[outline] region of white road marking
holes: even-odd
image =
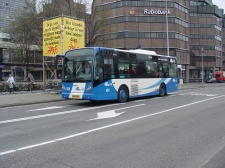
[[[48,117],[61,115],[66,114],[74,113],[84,111],[95,109],[103,108],[106,107],[115,106],[123,104],[126,104],[124,103],[120,103],[116,104],[113,104],[101,106],[95,107],[86,108],[74,110],[68,111],[59,112],[55,113],[46,114],[34,116],[21,118],[13,119],[8,120],[0,121],[0,124],[3,124],[16,122],[29,120],[43,118]]]
[[[186,95],[199,96],[204,96],[211,97],[218,96],[218,94],[208,94],[193,92],[189,92],[191,93],[183,93],[178,95]]]
[[[53,109],[57,109],[67,107],[72,105],[67,105],[65,106],[52,106],[44,108],[36,109],[30,110],[26,112],[36,111],[49,110]]]
[[[89,120],[97,120],[102,119],[113,118],[118,116],[126,112],[116,113],[115,110],[111,110],[109,111],[101,112],[97,113],[97,118],[91,119]]]
[[[137,102],[141,102],[146,100],[136,100],[138,101],[134,101]]]
[[[32,106],[35,104],[29,104],[25,105],[19,105],[7,107],[0,107],[0,109],[8,109],[18,107],[23,107]],[[65,100],[61,99],[63,100],[57,101],[58,102],[65,102]],[[39,103],[42,104],[49,104],[49,102],[45,102],[47,103]],[[74,101],[72,100],[66,100],[67,102],[70,101]],[[36,103],[35,105],[37,105]]]
[[[170,95],[167,97],[173,97],[178,95]]]
[[[151,100],[161,99],[163,97],[154,97],[156,98],[151,98]],[[140,102],[145,101],[147,100],[138,100],[134,102]],[[175,94],[174,96],[176,96]],[[172,96],[172,95],[171,94],[171,96]]]
[[[108,128],[113,127],[127,123],[138,120],[145,118],[150,117],[161,114],[169,112],[175,110],[185,107],[200,103],[211,100],[223,97],[225,97],[225,95],[220,96],[211,98],[210,98],[195,102],[180,106],[179,106],[169,109],[155,113],[139,117],[128,120],[126,120],[116,123],[100,127],[86,131],[79,133],[74,134],[64,137],[49,141],[41,143],[28,146],[27,146],[20,148],[12,150],[6,151],[0,153],[0,156],[15,152],[24,150],[29,149],[36,147],[41,146],[48,144],[54,143],[56,142],[65,140],[76,137],[90,133],[94,132]]]
[[[115,111],[126,109],[137,107],[145,105],[146,104],[140,104],[138,105],[130,106],[122,108],[111,110],[97,113],[97,118],[91,119],[89,120],[95,120],[100,119],[111,118],[116,117],[126,112],[115,113]],[[87,121],[89,121],[88,119]]]
[[[150,100],[162,99],[162,97],[157,97]]]

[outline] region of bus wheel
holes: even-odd
[[[166,88],[165,84],[161,84],[159,90],[159,96],[162,97],[166,95]]]
[[[128,99],[128,90],[125,86],[121,86],[119,89],[118,94],[118,101],[121,103],[126,102]]]

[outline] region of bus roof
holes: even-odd
[[[153,55],[160,56],[169,57],[173,57],[174,59],[174,56],[160,55],[158,54],[154,51],[147,50],[141,49],[133,49],[127,50],[112,48],[104,47],[100,47],[94,46],[96,47],[85,47],[83,48],[88,48],[103,49],[108,49],[118,51],[124,52],[135,53],[144,54]],[[80,49],[82,49],[81,47]]]
[[[153,55],[157,55],[155,51],[146,50],[140,49],[124,50],[116,49],[114,50],[120,51],[132,53],[139,53]]]

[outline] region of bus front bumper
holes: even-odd
[[[98,93],[100,94],[86,93],[62,93],[62,98],[69,99],[87,100],[98,100],[96,101],[101,100],[115,100],[117,99],[117,95],[115,94],[104,94]]]

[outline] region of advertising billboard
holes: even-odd
[[[65,51],[78,48],[84,47],[85,41],[84,42],[85,30],[85,26],[83,21],[76,20],[69,18],[64,17],[63,19],[64,31],[63,38],[64,36],[64,51]]]
[[[43,56],[54,56],[60,54],[62,54],[62,40],[63,42],[62,35],[62,18],[60,17],[61,18],[57,18],[49,20],[45,20],[43,23]]]
[[[45,20],[43,23],[43,56],[46,56],[53,57],[57,55],[62,55],[68,50],[84,47],[85,41],[84,42],[85,36],[85,26],[84,21],[76,20],[71,18],[63,17],[59,17],[54,19],[49,20]]]

